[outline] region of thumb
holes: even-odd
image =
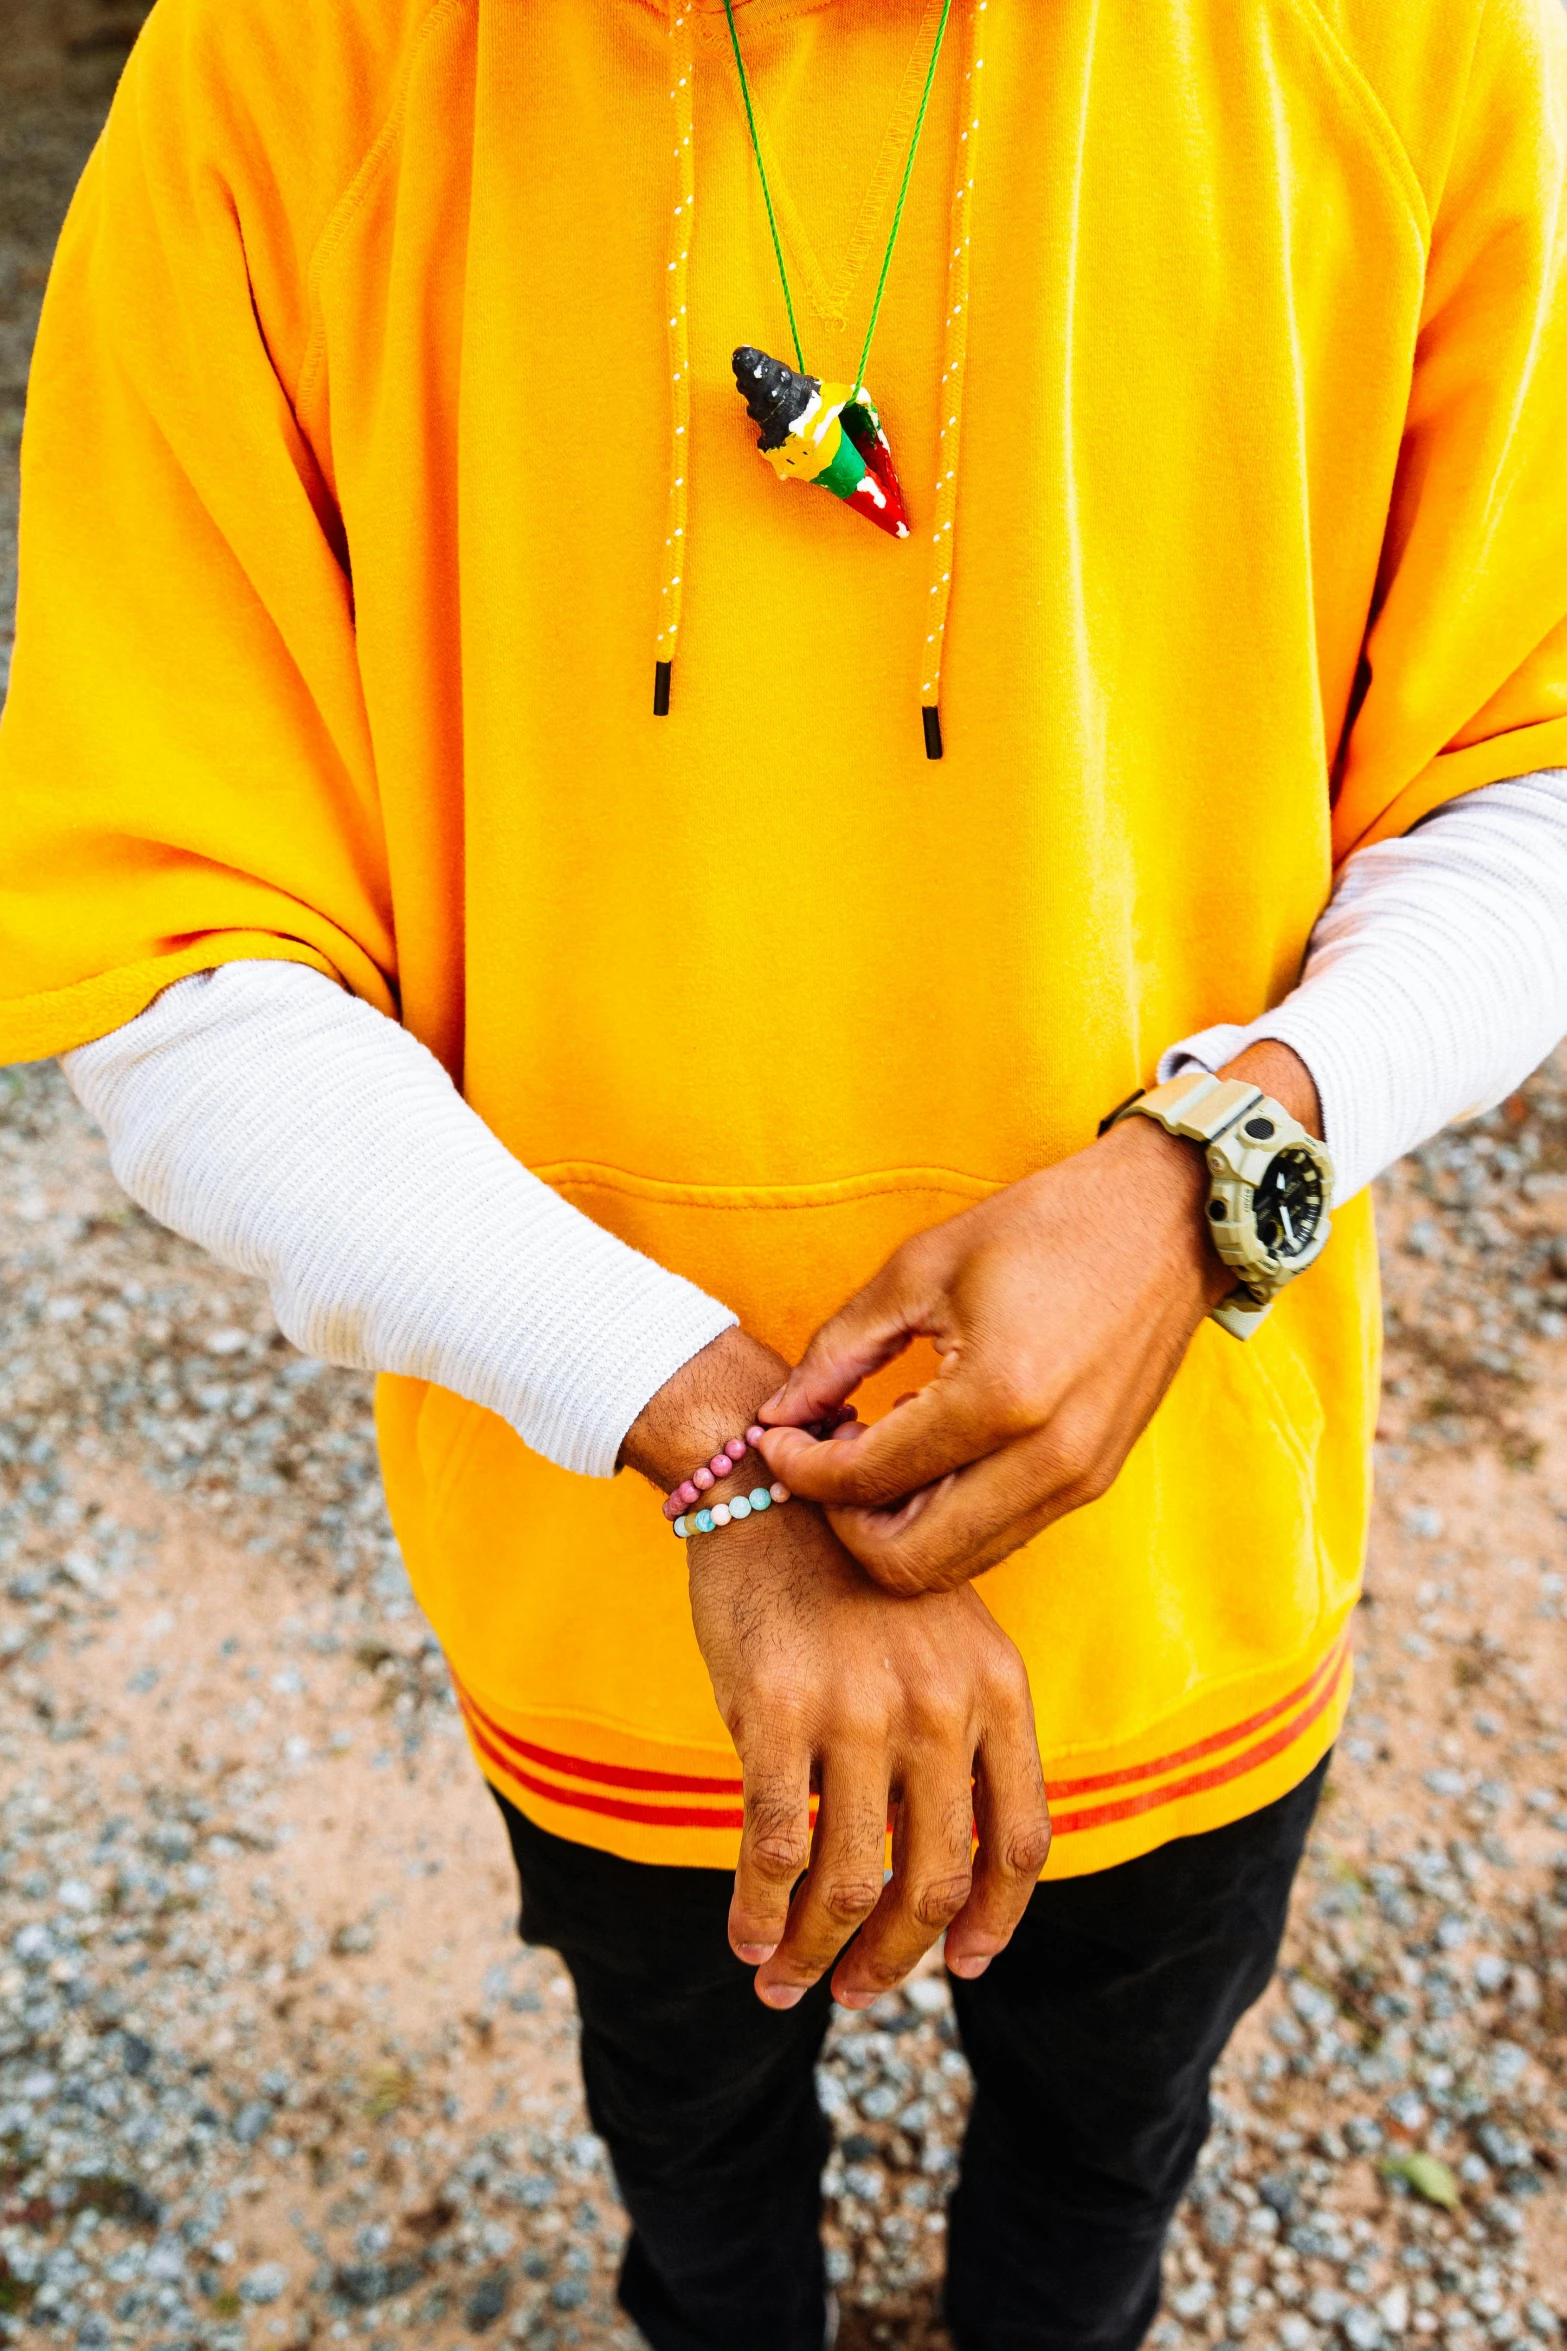
[[[815,1332],[800,1362],[777,1393],[758,1409],[758,1420],[765,1426],[803,1427],[830,1418],[864,1379],[900,1354],[914,1336],[931,1328],[933,1303],[925,1283],[918,1278],[918,1261],[907,1246],[896,1251],[879,1272]]]

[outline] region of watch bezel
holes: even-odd
[[[1260,1303],[1271,1300],[1319,1257],[1331,1232],[1332,1165],[1324,1146],[1293,1121],[1274,1116],[1277,1134],[1263,1143],[1249,1138],[1242,1132],[1248,1112],[1205,1146],[1210,1182],[1207,1223],[1215,1251]],[[1254,1211],[1256,1191],[1275,1161],[1288,1151],[1306,1157],[1316,1166],[1323,1188],[1323,1210],[1311,1240],[1302,1251],[1284,1256],[1267,1246],[1257,1228]],[[1227,1210],[1223,1219],[1215,1219],[1210,1211],[1217,1201]]]

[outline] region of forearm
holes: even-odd
[[[1300,984],[1284,1002],[1246,1027],[1220,1026],[1184,1040],[1162,1057],[1161,1080],[1192,1059],[1215,1070],[1263,1043],[1290,1048],[1309,1071],[1320,1097],[1321,1131],[1335,1160],[1337,1199],[1346,1199],[1397,1158],[1450,1122],[1489,1109],[1533,1070],[1567,1030],[1567,775],[1550,772],[1495,785],[1445,806],[1409,836],[1377,844],[1349,859],[1312,938]]]
[[[1097,1142],[904,1243],[864,1288],[816,1333],[781,1398],[763,1408],[763,1449],[774,1474],[826,1506],[835,1533],[876,1580],[898,1594],[945,1588],[995,1565],[1048,1525],[1105,1494],[1176,1373],[1203,1318],[1237,1278],[1209,1242],[1206,1154],[1139,1117],[1116,1122]],[[1541,1058],[1567,1026],[1567,779],[1551,776],[1488,788],[1414,837],[1353,858],[1315,935],[1302,984],[1279,1010],[1247,1028],[1214,1028],[1173,1048],[1159,1068],[1162,1081],[1188,1061],[1252,1081],[1327,1142],[1339,1162],[1341,1198],[1447,1119],[1495,1099]],[[910,1401],[845,1444],[814,1443],[805,1432],[919,1335],[933,1339],[943,1367]]]
[[[148,1212],[267,1285],[282,1329],[305,1351],[347,1366],[427,1377],[502,1415],[532,1448],[575,1472],[611,1475],[626,1433],[653,1395],[736,1320],[727,1309],[599,1228],[519,1164],[456,1092],[439,1063],[410,1035],[303,965],[241,963],[179,983],[127,1026],[65,1057],[67,1079],[105,1132],[117,1178]],[[750,1406],[776,1377],[769,1367]]]

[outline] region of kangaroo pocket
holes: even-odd
[[[1042,1746],[1054,1758],[1135,1738],[1202,1692],[1275,1669],[1319,1646],[1354,1599],[1364,1538],[1369,1417],[1374,1393],[1374,1266],[1369,1215],[1352,1204],[1322,1261],[1246,1345],[1205,1323],[1168,1395],[1107,1496],[1059,1523],[980,1581],[979,1591],[1020,1646],[1031,1673]],[[682,1551],[641,1479],[582,1480],[530,1454],[500,1418],[438,1389],[396,1381],[381,1413],[389,1492],[419,1596],[461,1680],[523,1714],[589,1717],[653,1742],[730,1751],[689,1623]],[[594,1185],[579,1175],[569,1188],[607,1225],[738,1305],[746,1321],[790,1354],[902,1237],[963,1206],[963,1192],[887,1178],[835,1196],[759,1204],[754,1195],[661,1198]],[[911,1380],[907,1358],[871,1392],[872,1411]]]
[[[876,1271],[901,1241],[954,1215],[1000,1188],[994,1181],[944,1168],[898,1168],[820,1183],[746,1187],[686,1187],[584,1163],[563,1163],[536,1172],[597,1222],[730,1305],[753,1333],[795,1361],[818,1325]],[[910,1382],[888,1377],[866,1395],[890,1399]]]

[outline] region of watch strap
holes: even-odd
[[[1224,1133],[1264,1098],[1261,1088],[1243,1081],[1219,1078],[1208,1072],[1194,1068],[1133,1099],[1113,1115],[1113,1120],[1135,1113],[1152,1118],[1173,1135],[1205,1145]]]
[[[1274,1300],[1259,1300],[1243,1286],[1239,1286],[1208,1310],[1208,1318],[1233,1337],[1243,1340],[1250,1338],[1273,1311]]]

